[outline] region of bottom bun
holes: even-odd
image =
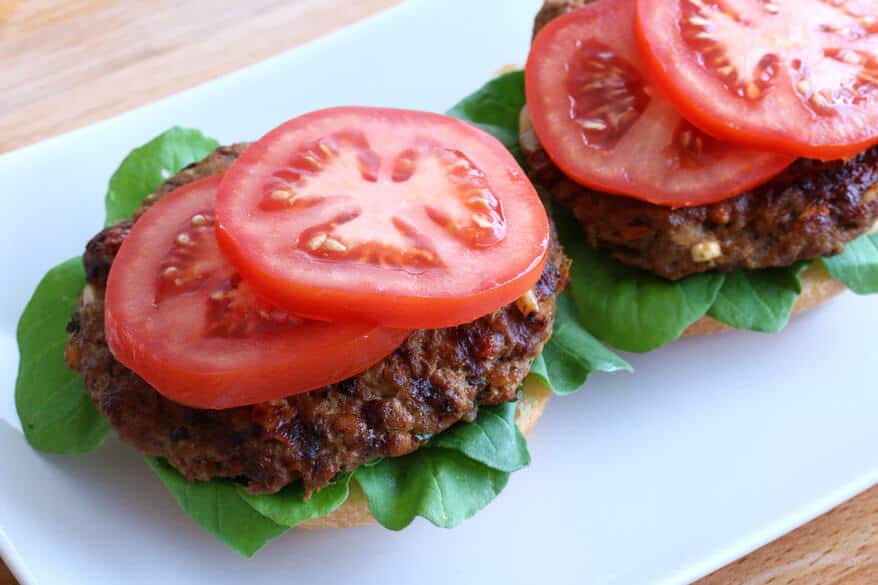
[[[846,290],[845,286],[832,278],[821,262],[815,262],[801,274],[802,293],[793,307],[792,316],[796,315],[817,307],[837,296]],[[732,330],[733,328],[710,317],[706,316],[694,323],[684,332],[683,336],[714,334]]]
[[[350,496],[345,503],[329,515],[309,520],[296,527],[311,530],[331,528],[348,528],[375,523],[375,519],[370,513],[364,493],[356,482],[351,482]],[[534,428],[544,409],[551,395],[551,391],[533,376],[529,376],[525,383],[516,413],[516,422],[521,431],[526,435]]]

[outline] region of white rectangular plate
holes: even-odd
[[[248,561],[237,556],[191,524],[135,451],[113,440],[92,455],[71,458],[39,455],[25,444],[14,410],[13,390],[18,358],[14,332],[21,310],[47,268],[80,252],[86,240],[100,228],[106,180],[126,152],[174,124],[197,127],[225,142],[253,139],[285,119],[315,108],[352,103],[443,110],[487,81],[501,66],[525,61],[531,24],[540,0],[415,0],[333,36],[161,102],[96,125],[1,157],[0,247],[3,251],[0,321],[0,552],[25,585],[73,584],[300,583],[615,583],[684,583],[713,570],[801,524],[878,481],[878,397],[871,374],[873,332],[878,330],[878,305],[849,294],[828,307],[798,319],[781,335],[733,334],[681,342],[649,355],[631,358],[637,375],[596,376],[577,396],[555,399],[530,441],[533,466],[514,475],[506,491],[484,512],[453,531],[436,529],[421,520],[399,534],[376,527],[316,533],[291,531]]]

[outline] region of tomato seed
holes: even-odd
[[[322,248],[332,252],[339,252],[339,253],[347,251],[347,246],[335,239],[327,237],[323,243]]]
[[[584,129],[589,130],[603,131],[608,128],[608,124],[602,120],[596,119],[589,119],[578,122]]]
[[[483,214],[472,214],[472,221],[482,228],[488,228],[493,226],[493,222],[490,218]]]
[[[311,239],[308,243],[308,248],[313,251],[319,249],[324,243],[327,240],[328,236],[326,233],[319,233]]]

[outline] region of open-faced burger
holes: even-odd
[[[586,244],[585,261],[574,255],[573,293],[593,333],[624,350],[645,351],[687,333],[713,332],[733,327],[768,332],[782,329],[790,315],[814,306],[848,288],[858,293],[877,292],[875,247],[869,235],[878,219],[878,149],[878,45],[874,43],[878,13],[873,3],[664,0],[548,0],[537,18],[526,78],[527,108],[522,114],[521,142],[531,174],[580,225],[573,237]]]
[[[495,138],[460,120],[435,114],[374,108],[335,108],[292,119],[257,142],[219,148],[164,181],[129,218],[110,224],[88,243],[83,259],[85,286],[69,324],[65,360],[81,376],[84,389],[118,436],[144,453],[194,519],[246,555],[287,526],[344,527],[379,520],[389,528],[402,528],[418,513],[443,526],[453,526],[482,508],[529,459],[521,433],[532,429],[551,391],[540,383],[525,381],[553,330],[557,296],[566,285],[569,267],[536,191],[512,155]],[[200,516],[201,486],[233,490],[255,515],[250,527],[223,527]],[[26,429],[35,434],[28,405],[18,401]],[[428,508],[431,497],[448,498],[440,514]],[[131,157],[147,156],[149,145]]]

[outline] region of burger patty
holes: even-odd
[[[549,260],[529,303],[517,302],[468,324],[445,329],[415,331],[396,351],[363,373],[318,390],[252,406],[217,411],[190,408],[168,400],[137,375],[114,359],[107,345],[104,329],[104,292],[111,264],[134,223],[126,220],[104,230],[88,243],[84,258],[87,286],[69,325],[70,336],[66,356],[69,366],[81,372],[86,390],[120,437],[145,453],[164,458],[190,480],[207,480],[218,477],[239,479],[254,493],[273,493],[294,482],[302,481],[308,493],[372,460],[412,453],[431,436],[462,420],[474,421],[480,405],[492,405],[514,400],[534,358],[538,356],[552,331],[556,295],[566,284],[569,263],[554,240]],[[146,208],[171,190],[200,178],[225,171],[247,145],[222,148],[169,180],[144,203]]]
[[[710,270],[728,271],[739,267],[749,269],[789,266],[800,260],[807,260],[841,253],[847,243],[870,231],[878,218],[878,146],[847,161],[820,162],[801,158],[776,178],[759,187],[725,201],[703,206],[673,209],[589,189],[565,177],[541,147],[528,155],[528,165],[534,179],[549,190],[559,202],[571,209],[584,230],[586,240],[591,247],[607,250],[612,257],[626,264],[646,269],[672,281]],[[589,0],[547,0],[535,21],[535,34],[552,19],[587,4]]]
[[[878,216],[878,152],[877,146],[846,162],[823,163],[801,158],[779,176],[764,185],[731,199],[708,205],[673,209],[588,189],[567,178],[551,162],[543,149],[528,156],[529,168],[535,180],[548,189],[560,203],[571,209],[583,228],[587,243],[595,248],[607,250],[612,257],[624,263],[649,270],[667,279],[677,280],[693,274],[713,270],[728,271],[739,267],[749,269],[790,266],[795,262],[842,253],[846,244],[871,230]]]

